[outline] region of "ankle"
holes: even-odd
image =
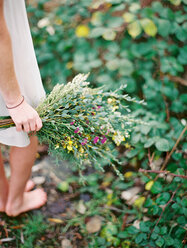
[[[7,201],[6,208],[6,212],[9,211],[7,212],[11,211],[12,213],[12,210],[17,209],[18,209],[22,206],[23,202],[23,195],[16,198],[17,199],[12,199],[8,198]]]

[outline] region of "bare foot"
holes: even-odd
[[[27,192],[34,188],[35,184],[31,179],[29,179],[26,184],[25,189],[26,193]]]
[[[5,212],[6,200],[7,200],[8,192],[8,183],[6,187],[5,184],[6,186],[6,181],[3,185],[2,190],[3,188],[2,193],[0,188],[0,212]],[[25,188],[25,192],[27,192],[33,189],[35,185],[35,183],[30,179],[29,179],[26,184]]]
[[[5,210],[6,203],[8,194],[8,185],[7,180],[3,182],[1,180],[0,191],[0,212],[4,212]]]
[[[28,192],[24,192],[23,198],[18,200],[18,201],[11,204],[9,203],[7,203],[5,211],[8,216],[13,216],[13,217],[17,216],[22,213],[30,210],[37,209],[44,205],[45,204],[47,200],[47,196],[46,191],[45,193],[43,189],[35,189],[35,190]]]

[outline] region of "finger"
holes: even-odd
[[[37,125],[36,131],[39,131],[42,127],[42,125],[43,127],[42,122],[40,118],[37,118],[36,121],[36,127]]]
[[[30,128],[30,126],[28,122],[27,122],[23,124],[23,128],[24,126],[23,131],[27,132],[31,131]]]
[[[33,131],[37,130],[36,129],[36,123],[35,119],[33,120],[32,120],[29,122],[30,126],[30,130]]]
[[[22,124],[20,123],[18,124],[17,122],[16,127],[17,132],[18,131],[22,131],[23,129]]]

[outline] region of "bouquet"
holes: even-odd
[[[88,87],[90,83],[86,81],[90,73],[89,71],[86,75],[80,73],[74,77],[72,81],[65,84],[57,84],[48,96],[40,102],[36,109],[43,123],[43,127],[36,133],[38,137],[39,142],[48,144],[48,153],[53,156],[55,156],[57,162],[61,159],[68,159],[73,160],[79,171],[79,175],[83,178],[82,169],[84,164],[93,165],[97,169],[104,171],[104,169],[98,161],[98,157],[105,158],[107,162],[111,165],[119,177],[123,180],[124,177],[116,167],[116,164],[120,164],[120,162],[116,157],[116,151],[115,147],[121,144],[126,144],[132,129],[136,123],[142,123],[141,121],[133,118],[130,114],[130,110],[127,104],[128,100],[142,104],[145,104],[143,100],[139,101],[127,95],[120,93],[127,85],[122,86],[118,89],[112,92],[104,92],[103,87],[95,88]],[[0,128],[7,128],[15,125],[10,117],[1,117],[0,122]]]

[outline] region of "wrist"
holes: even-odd
[[[20,93],[19,95],[11,97],[10,97],[6,100],[5,101],[7,109],[8,108],[12,108],[17,105],[23,100],[23,97]]]

